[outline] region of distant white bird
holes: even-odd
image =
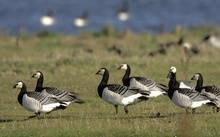
[[[108,84],[109,74],[108,70],[106,68],[102,68],[95,74],[102,75],[103,77],[98,87],[98,91],[99,97],[110,104],[114,105],[114,106],[116,110],[116,115],[118,112],[118,105],[122,105],[126,106],[124,108],[125,113],[128,113],[128,108],[126,107],[130,105],[145,100],[147,100],[150,93],[146,91],[143,92],[143,91],[137,88],[130,88],[122,85],[116,84]]]
[[[77,27],[84,27],[88,25],[88,11],[85,11],[82,15],[78,17],[73,20],[73,24]]]
[[[216,48],[220,49],[220,35],[214,34],[212,35],[208,35],[203,38],[203,41],[206,42],[212,46]]]
[[[53,11],[51,10],[49,10],[46,15],[43,15],[40,19],[41,24],[45,26],[51,26],[55,24],[55,20]]]
[[[66,108],[66,104],[63,102],[54,97],[49,96],[39,92],[27,92],[27,89],[25,83],[21,81],[19,81],[12,87],[15,88],[21,89],[17,99],[21,106],[22,106],[27,110],[35,113],[36,115],[28,117],[27,119],[32,118],[37,116],[39,118],[40,113],[42,112],[47,114],[54,110],[60,109],[64,109]]]
[[[122,4],[122,7],[119,11],[118,9],[117,15],[119,20],[122,21],[127,21],[130,17],[128,5],[128,1],[126,0],[124,0]]]
[[[168,87],[166,85],[157,83],[154,81],[148,78],[140,77],[130,77],[131,69],[129,65],[127,64],[121,64],[119,68],[117,69],[120,70],[125,70],[125,73],[122,79],[123,84],[124,86],[140,88],[142,90],[147,90],[145,91],[150,92],[150,95],[147,97],[151,98],[156,97],[162,95],[167,95],[167,93]]]

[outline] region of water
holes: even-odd
[[[90,30],[92,31],[99,30],[108,23],[112,24],[113,27],[120,30],[129,29],[134,32],[140,32],[149,31],[155,33],[159,33],[161,24],[163,24],[165,31],[172,31],[177,25],[187,28],[194,26],[214,24],[219,26],[220,22],[219,10],[220,4],[220,0],[128,0],[129,6],[130,19],[127,21],[118,21],[116,12],[122,7],[122,0],[0,0],[0,29],[11,34],[18,34],[23,29],[29,34],[36,33],[46,29],[67,34],[76,34],[84,30]],[[40,17],[46,13],[49,9],[53,10],[56,21],[53,26],[47,27],[40,24]],[[89,22],[88,26],[82,28],[78,28],[73,25],[73,19],[81,15],[87,9]]]

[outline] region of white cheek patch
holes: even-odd
[[[104,74],[105,73],[105,69],[101,69],[101,74]]]
[[[127,64],[121,64],[121,69],[127,70]]]
[[[175,67],[171,67],[170,70],[172,73],[176,73],[176,71],[177,71]]]
[[[200,76],[198,75],[200,74],[196,74],[196,80],[198,80]]]
[[[41,75],[41,73],[39,72],[37,72],[34,77],[39,79]]]
[[[18,82],[16,88],[22,88],[23,87],[23,83],[22,82]]]

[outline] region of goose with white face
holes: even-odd
[[[148,78],[144,77],[134,76],[130,76],[131,70],[130,66],[127,64],[121,64],[117,70],[125,70],[125,73],[122,79],[123,85],[129,87],[133,87],[138,88],[142,90],[147,91],[149,92],[150,90],[150,95],[147,97],[152,98],[162,95],[166,95],[167,93],[166,94],[167,88],[167,86],[156,82]]]
[[[55,97],[61,101],[68,105],[73,102],[75,103],[79,103],[82,104],[86,102],[77,97],[77,94],[73,92],[69,92],[59,88],[53,87],[44,87],[43,85],[44,81],[44,77],[42,72],[40,71],[38,71],[32,75],[32,78],[36,78],[37,80],[36,86],[35,89],[36,92],[44,93],[48,95],[49,96]]]

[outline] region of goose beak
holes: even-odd
[[[118,68],[117,69],[117,70],[121,70],[122,65]]]
[[[99,71],[94,74],[98,75],[102,75],[100,69]]]
[[[14,90],[16,88],[18,84],[15,84],[13,87]]]
[[[195,75],[190,79],[193,80],[197,80],[196,76]]]
[[[34,73],[31,77],[31,78],[35,78],[36,73],[35,75]]]

